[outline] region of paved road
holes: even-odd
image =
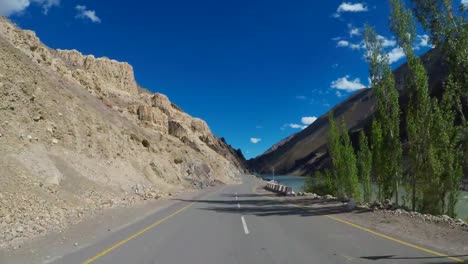
[[[336,263],[451,263],[455,261],[443,257],[439,257],[389,240],[351,226],[294,206],[280,204],[269,198],[254,193],[253,188],[255,183],[246,176],[243,184],[223,187],[192,200],[183,200],[82,250],[66,256],[53,263],[152,264],[179,264],[188,263],[193,264],[276,263],[280,264],[289,263],[315,263],[319,264]]]

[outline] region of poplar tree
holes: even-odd
[[[376,113],[374,114],[373,133],[373,147],[375,171],[376,172],[379,186],[379,199],[390,199],[394,194],[396,203],[398,204],[399,192],[399,186],[401,181],[402,167],[402,152],[400,140],[400,109],[398,100],[399,96],[396,87],[393,73],[389,63],[388,55],[384,52],[382,41],[372,27],[366,25],[365,34],[365,43],[367,50],[367,59],[370,65],[369,70],[371,85],[374,90],[377,102]]]
[[[411,0],[414,13],[421,25],[430,35],[430,39],[433,44],[443,55],[445,60],[449,67],[449,77],[447,81],[446,90],[450,90],[452,103],[456,106],[460,116],[465,122],[465,117],[461,108],[460,97],[464,97],[465,101],[468,97],[468,65],[468,22],[467,24],[468,7],[462,4],[458,6],[458,11],[456,13],[457,6],[450,0]],[[461,3],[457,0],[457,4]]]
[[[363,194],[363,202],[369,202],[371,198],[371,179],[370,181],[372,166],[372,155],[371,151],[369,147],[368,139],[363,130],[361,130],[359,136],[359,149],[357,155],[358,169],[360,180],[362,184]]]
[[[410,97],[407,114],[407,128],[409,148],[409,163],[410,187],[411,193],[412,209],[416,210],[418,195],[421,195],[421,205],[423,209],[426,204],[423,198],[433,195],[427,183],[432,181],[434,173],[432,165],[432,156],[431,131],[430,127],[431,121],[431,101],[429,96],[428,77],[427,73],[419,57],[415,55],[413,47],[415,36],[415,25],[412,14],[408,11],[400,0],[391,0],[391,6],[390,29],[395,34],[397,42],[407,57],[407,62],[410,74],[408,85],[410,89],[409,96]],[[417,187],[421,187],[419,191]]]
[[[328,145],[329,149],[329,153],[332,160],[333,170],[337,195],[342,198],[353,198],[360,201],[360,193],[357,172],[356,156],[349,136],[347,128],[343,120],[340,125],[337,125],[332,112],[329,112],[329,121],[330,125]]]
[[[328,115],[329,123],[328,144],[328,148],[329,154],[331,158],[333,167],[332,172],[334,176],[335,183],[334,184],[336,187],[336,195],[339,197],[344,197],[345,193],[344,184],[346,175],[346,171],[344,169],[344,162],[342,158],[342,152],[343,150],[340,137],[340,132],[335,120],[334,115],[331,110]]]
[[[356,155],[350,139],[349,132],[343,119],[341,125],[342,142],[343,146],[342,145],[343,167],[343,172],[346,173],[346,196],[349,198],[353,198],[359,202],[361,197],[359,185],[357,166]]]
[[[383,159],[382,155],[384,155],[382,147],[382,142],[383,140],[381,127],[380,122],[374,119],[372,122],[371,135],[371,140],[372,162],[372,169],[373,181],[377,184],[378,190],[377,195],[378,199],[383,200],[383,195],[382,195],[385,183],[383,176],[384,159]]]
[[[454,12],[457,7],[451,0],[411,0],[414,13],[421,25],[430,35],[431,41],[443,56],[448,66],[449,74],[445,83],[443,99],[440,103],[434,102],[433,110],[434,114],[433,131],[441,136],[434,137],[435,147],[434,155],[439,159],[437,170],[441,185],[439,196],[441,203],[441,210],[452,217],[455,217],[455,207],[458,200],[459,184],[463,175],[463,166],[464,156],[467,152],[467,143],[463,135],[467,128],[467,122],[462,107],[462,101],[467,101],[468,97],[468,45],[468,24],[466,18],[468,14],[468,8],[462,4],[458,6],[458,12]]]

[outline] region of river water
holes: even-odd
[[[279,176],[265,175],[260,176],[266,180],[275,180],[283,184],[293,188],[293,191],[297,193],[303,191],[305,177],[291,176]],[[465,220],[468,219],[468,192],[464,191],[460,191],[459,200],[457,204],[456,213],[457,213],[457,217]],[[374,187],[374,192],[377,189]]]

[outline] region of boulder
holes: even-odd
[[[168,123],[169,130],[169,134],[176,137],[180,139],[187,136],[187,131],[179,122],[172,120]]]
[[[350,199],[348,203],[346,203],[345,208],[348,210],[354,210],[356,207],[356,201],[354,199]]]

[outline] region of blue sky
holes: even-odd
[[[206,120],[215,134],[226,139],[233,146],[241,149],[248,158],[259,155],[273,144],[292,133],[299,132],[306,125],[357,90],[368,85],[368,72],[362,45],[362,27],[366,22],[374,25],[386,44],[394,67],[403,62],[402,54],[388,31],[389,1],[376,0],[368,1],[325,1],[299,0],[277,1],[244,0],[230,1],[208,0],[135,1],[47,0],[3,0],[0,4],[0,14],[6,15],[21,27],[34,30],[44,43],[53,48],[76,49],[86,54],[105,56],[133,64],[138,83],[154,92],[163,93],[190,114]],[[431,46],[421,31],[416,46],[422,53]]]

